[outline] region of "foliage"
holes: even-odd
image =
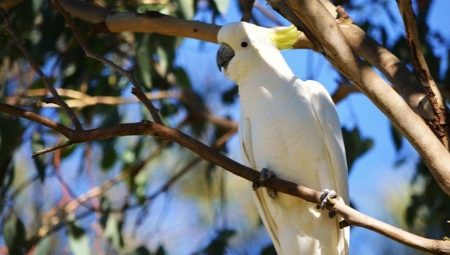
[[[31,152],[52,146],[63,140],[60,136],[38,125],[1,114],[0,119],[0,197],[3,239],[0,243],[7,246],[10,254],[22,254],[37,246],[35,253],[46,253],[50,246],[55,254],[69,247],[73,254],[91,254],[98,245],[111,253],[142,254],[167,254],[172,247],[166,247],[157,237],[158,243],[147,242],[133,232],[137,229],[153,230],[157,233],[165,215],[177,219],[186,215],[171,213],[158,198],[175,193],[182,197],[176,201],[200,214],[197,224],[199,229],[207,225],[207,239],[197,245],[198,254],[231,254],[234,241],[240,238],[256,239],[257,234],[251,235],[226,224],[226,214],[233,211],[234,201],[229,201],[226,187],[226,178],[217,173],[217,167],[199,163],[178,146],[146,137],[137,137],[114,139],[72,146],[59,151],[31,159]],[[201,84],[193,84],[194,77],[185,66],[177,64],[178,51],[183,39],[151,34],[100,34],[90,25],[77,21],[83,37],[94,52],[130,70],[147,92],[163,92],[165,96],[155,101],[165,122],[184,131],[209,144],[213,145],[230,130],[219,125],[210,123],[204,116],[212,112],[208,79]],[[61,15],[57,13],[47,1],[33,0],[23,2],[8,13],[15,32],[56,87],[67,92],[64,96],[66,101],[94,97],[126,98],[131,96],[129,81],[99,62],[86,57]],[[63,111],[41,104],[50,94],[40,91],[45,87],[9,37],[3,33],[0,37],[0,102],[15,104],[68,125],[70,120]],[[413,182],[424,187],[415,192],[406,216],[411,228],[425,232],[427,236],[438,237],[450,232],[450,225],[442,225],[450,214],[450,207],[446,195],[440,190],[424,164],[419,162]],[[212,23],[224,15],[229,4],[226,0],[195,1],[191,0],[119,1],[99,1],[115,9],[143,12],[156,11],[191,20],[206,6]],[[423,48],[433,75],[446,95],[450,90],[450,68],[441,66],[442,60],[432,48],[449,46],[443,35],[429,29],[426,19],[433,1],[418,1],[418,21]],[[120,105],[97,104],[75,108],[84,126],[91,128],[108,126],[117,123],[150,118],[140,104]],[[360,21],[361,26],[399,57],[408,61],[408,47],[403,37],[392,38],[387,28],[368,18]],[[366,138],[358,127],[343,128],[349,168],[378,142],[373,138]],[[220,89],[220,119],[229,120],[229,109],[236,106],[237,86]],[[350,13],[361,11],[366,8],[384,7],[385,1],[371,1],[362,4],[350,0],[341,1]],[[103,192],[94,199],[78,204],[72,209],[63,206],[87,191],[98,187]],[[159,186],[175,175],[185,180],[158,191]],[[264,254],[274,254],[273,247],[259,240],[257,250]],[[262,231],[253,222],[255,213],[246,212],[251,231]],[[394,132],[393,141],[398,152],[404,145],[405,141]],[[219,149],[225,153],[230,151],[226,144]],[[46,231],[48,238],[40,238],[39,233]],[[160,218],[155,208],[164,208]],[[19,161],[24,153],[28,162]],[[147,217],[160,219],[149,223]],[[233,181],[233,191],[240,190]],[[187,175],[187,169],[192,169],[193,174]],[[394,15],[386,8],[387,16]],[[450,60],[450,53],[447,53],[447,64]]]

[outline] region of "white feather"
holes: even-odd
[[[236,52],[226,71],[227,75],[236,81],[239,86],[239,91],[241,106],[240,135],[241,151],[246,164],[257,169],[267,168],[273,171],[278,177],[304,185],[317,190],[333,189],[348,203],[347,167],[340,126],[335,107],[328,93],[317,81],[303,81],[295,77],[277,49],[265,40],[257,40],[265,35],[260,28],[246,23],[235,23],[223,27],[219,33],[219,42],[229,44]],[[258,189],[254,194],[256,205],[264,224],[270,235],[278,254],[323,254],[327,255],[348,254],[349,236],[349,229],[342,230],[337,226],[341,217],[329,218],[327,211],[318,210],[315,205],[285,194],[280,194],[274,199],[269,197],[265,189]],[[242,38],[254,42],[250,48],[239,48],[239,42]],[[252,37],[252,30],[257,35],[256,39]],[[245,67],[243,73],[241,67]]]

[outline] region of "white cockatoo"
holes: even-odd
[[[299,31],[294,27],[265,28],[243,22],[225,24],[218,33],[218,41],[221,46],[217,55],[217,64],[229,78],[238,84],[241,108],[239,135],[242,155],[245,164],[255,169],[269,169],[278,177],[318,190],[333,190],[348,203],[347,167],[341,129],[335,106],[326,90],[320,83],[310,80],[304,81],[295,76],[283,58],[279,50],[291,48],[298,38]],[[273,197],[262,189],[255,189],[254,196],[258,211],[279,255],[297,254],[308,255],[319,255],[348,254],[349,238],[349,228],[340,229],[338,223],[342,219],[338,216],[331,218],[326,211],[318,209],[316,205],[285,194],[278,194]]]

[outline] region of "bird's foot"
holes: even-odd
[[[260,173],[259,179],[258,182],[254,182],[252,186],[253,190],[256,190],[261,187],[266,187],[268,196],[274,199],[276,196],[276,192],[274,189],[268,188],[267,189],[268,183],[268,181],[272,178],[276,177],[276,176],[273,172],[266,168],[263,168]]]
[[[317,207],[319,208],[317,209],[324,209],[327,204],[330,200],[338,197],[337,193],[333,190],[327,189],[323,189],[320,193],[320,199]],[[332,216],[331,214],[330,217]]]

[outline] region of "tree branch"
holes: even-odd
[[[305,27],[312,31],[313,41],[318,41],[323,49],[326,57],[342,74],[357,85],[359,89],[363,92],[389,117],[392,122],[398,129],[411,143],[421,155],[435,179],[443,191],[450,195],[450,155],[446,149],[439,140],[420,117],[416,115],[400,96],[380,77],[366,64],[361,61],[348,44],[336,22],[335,18],[331,16],[327,10],[320,1],[309,1],[305,0],[293,1],[271,0],[272,6],[283,14],[287,12],[288,17],[292,16],[291,12],[295,13],[296,17],[290,21],[295,25],[301,20]]]
[[[252,182],[259,182],[260,172],[236,162],[221,154],[216,150],[189,136],[178,130],[170,128],[160,124],[148,121],[143,121],[136,123],[126,123],[109,127],[86,130],[73,130],[66,127],[62,129],[70,141],[74,143],[86,142],[111,138],[120,136],[139,135],[150,135],[170,142],[174,142],[190,150],[204,159],[232,173]],[[345,221],[348,225],[360,226],[372,230],[411,247],[434,253],[450,253],[450,241],[433,240],[417,236],[362,214],[351,208],[343,202],[337,199],[333,199],[326,205],[328,209],[342,216]],[[267,186],[277,191],[298,197],[312,203],[318,203],[320,199],[320,192],[295,183],[277,178],[271,178],[268,182]],[[6,111],[6,113],[20,117],[24,117],[21,111]],[[59,125],[45,125],[56,130]],[[4,112],[5,107],[0,107],[0,112]]]
[[[173,17],[156,12],[148,12],[144,14],[140,14],[125,12],[117,13],[109,9],[84,2],[73,0],[59,0],[64,9],[73,16],[102,27],[103,30],[111,32],[122,32],[127,31],[148,33],[152,32],[170,36],[185,37],[197,39],[210,42],[217,43],[217,33],[221,26],[201,22],[189,21]],[[357,54],[381,71],[384,75],[392,84],[394,88],[406,101],[411,108],[424,119],[433,119],[433,114],[424,89],[416,78],[409,70],[396,56],[373,40],[365,35],[363,30],[350,22],[340,22],[339,26],[348,43]],[[306,37],[304,33],[300,33],[294,48],[305,48],[317,50],[319,49]],[[320,0],[326,7],[330,14],[335,18],[337,14],[336,7],[327,0]],[[285,17],[291,20],[296,18],[294,14],[289,16],[284,12]]]
[[[31,54],[21,41],[18,38],[12,29],[10,23],[9,19],[4,11],[0,8],[0,14],[4,21],[5,25],[5,29],[11,37],[15,43],[15,45],[23,54],[27,59],[30,65],[33,69],[38,75],[43,82],[45,86],[50,92],[55,99],[56,103],[62,107],[62,108],[70,118],[72,122],[76,129],[82,129],[82,126],[79,120],[71,109],[67,105],[62,99],[55,88],[51,83],[47,76],[43,72],[38,65],[34,60]]]
[[[449,150],[449,141],[446,117],[446,107],[444,103],[444,100],[431,74],[422,51],[420,49],[420,42],[415,17],[410,0],[398,0],[398,5],[404,21],[409,46],[413,61],[413,64],[417,74],[427,93],[428,98],[431,104],[434,115],[432,122],[432,126],[443,144]]]
[[[133,75],[133,71],[128,71],[122,68],[118,65],[111,61],[91,51],[88,47],[85,41],[82,37],[78,29],[71,18],[69,17],[67,12],[60,6],[58,0],[53,0],[52,2],[63,16],[66,22],[71,29],[76,39],[82,48],[85,53],[87,57],[94,59],[100,62],[109,67],[115,71],[126,77],[133,86],[132,93],[141,101],[151,114],[153,120],[161,125],[163,123],[157,109],[153,105],[149,99],[147,98],[140,85],[136,80]]]
[[[76,90],[69,89],[57,88],[59,95],[66,98],[65,101],[70,108],[82,108],[95,105],[116,105],[136,103],[140,102],[139,98],[133,97],[105,96],[92,96]],[[24,96],[11,96],[5,98],[5,103],[12,105],[20,106],[31,105],[39,107],[50,108],[60,107],[52,102],[54,101],[46,99],[44,104],[35,100],[30,102],[29,97],[43,97],[46,93],[46,89],[31,89],[26,92]],[[159,100],[169,98],[175,98],[179,99],[181,96],[179,91],[158,91],[154,92],[144,93],[149,100]]]
[[[40,124],[54,130],[55,131],[61,134],[67,138],[73,131],[69,128],[54,121],[34,113],[20,108],[1,103],[0,104],[0,112],[6,113],[13,116],[21,117]]]

